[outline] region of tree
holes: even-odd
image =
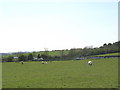
[[[43,54],[40,56],[44,59],[47,59],[49,57],[47,55]]]
[[[107,46],[106,42],[104,45],[103,43],[103,46]]]
[[[13,56],[8,56],[7,59],[8,62],[12,62],[13,60]]]
[[[63,56],[64,54],[62,49],[60,52],[61,60],[63,60]]]
[[[108,42],[108,46],[111,46],[113,44],[109,43]]]
[[[48,59],[49,55],[48,54],[49,50],[48,52],[48,48],[44,48],[45,50],[42,58],[47,59]],[[41,56],[42,56],[42,55],[41,54]]]
[[[33,51],[33,57],[36,57],[36,53],[37,52]]]
[[[40,58],[41,58],[40,54],[39,53],[37,57]]]
[[[19,55],[19,59],[18,57],[19,61],[27,61],[27,57],[24,55],[23,54]]]
[[[32,60],[33,58],[33,54],[31,52],[28,56],[28,60]]]
[[[73,57],[75,54],[75,49],[73,48],[69,51],[68,55],[69,57]]]

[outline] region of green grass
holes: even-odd
[[[48,62],[48,64],[41,64],[41,62],[25,62],[23,65],[19,63],[9,62],[3,63],[3,78],[2,82],[3,88],[117,88],[118,86],[118,59],[114,58],[110,59],[110,58],[108,59],[96,59],[92,60],[93,62],[93,66],[88,66],[87,63],[88,60],[62,61],[56,61]]]
[[[107,54],[95,55],[96,56],[120,56],[120,53],[111,53]]]
[[[66,55],[70,52],[67,50],[63,50],[65,51],[58,50],[60,51],[49,51],[46,53],[50,56],[61,56],[61,52],[65,55]],[[36,52],[35,55],[36,56],[39,54],[44,54],[46,52],[43,51],[41,52]]]

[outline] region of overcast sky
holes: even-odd
[[[118,41],[118,2],[114,0],[105,1],[105,0],[100,1],[96,0],[92,0],[88,2],[88,0],[81,1],[79,0],[18,0],[1,0],[0,3],[0,42],[1,40],[0,47],[0,53],[3,52],[7,52],[28,51],[40,51],[45,49],[43,48],[48,48],[48,50],[68,49],[73,48],[84,48],[85,46],[89,46],[98,47],[104,44],[105,43],[112,43]]]

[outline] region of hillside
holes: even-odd
[[[111,53],[107,54],[95,55],[96,56],[120,56],[120,53]]]
[[[33,60],[35,56],[37,58],[42,58],[46,60],[69,60],[79,57],[83,57],[94,56],[94,55],[98,56],[102,56],[117,55],[120,51],[119,47],[120,45],[120,41],[117,42],[111,43],[106,44],[106,43],[101,46],[97,48],[88,47],[82,48],[73,48],[69,50],[65,49],[67,50],[58,50],[48,51],[44,51],[34,52],[36,51],[29,53],[30,52],[26,53],[13,53],[10,55],[6,55],[2,56],[2,60],[5,61],[15,61],[13,60],[14,58],[12,57],[18,57],[18,61],[26,61]]]

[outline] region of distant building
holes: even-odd
[[[18,61],[18,57],[13,57],[14,62],[17,62]]]
[[[13,57],[14,59],[18,59],[18,57]]]
[[[33,56],[33,60],[38,60],[38,58],[34,57]]]
[[[42,58],[33,57],[33,61],[42,61],[44,59]]]
[[[43,60],[43,58],[39,58],[38,60]]]

